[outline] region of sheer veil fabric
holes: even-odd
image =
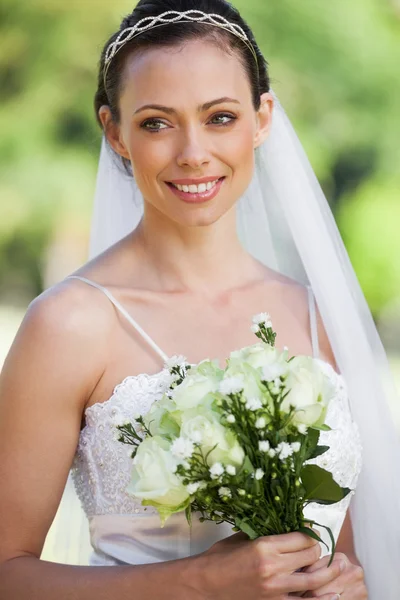
[[[400,463],[400,444],[391,418],[389,406],[397,394],[385,351],[327,201],[298,138],[275,94],[273,123],[269,139],[256,151],[255,170],[251,184],[237,206],[238,234],[245,248],[266,265],[302,283],[311,285],[340,371],[347,384],[352,415],[359,427],[363,446],[363,468],[351,507],[351,513],[358,556],[364,567],[371,600],[398,600],[400,593],[400,480],[396,472]],[[133,179],[127,176],[116,162],[103,137],[96,187],[89,257],[94,257],[134,229],[143,215],[143,198]]]

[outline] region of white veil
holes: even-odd
[[[303,283],[311,284],[338,366],[347,383],[352,414],[360,429],[363,447],[363,468],[356,493],[350,505],[357,553],[365,571],[371,600],[398,600],[400,596],[400,480],[398,472],[400,461],[400,446],[389,410],[396,394],[385,351],[327,201],[298,139],[282,107],[275,96],[272,131],[268,139],[256,152],[256,167],[252,182],[238,204],[238,233],[246,249],[265,264]],[[113,159],[103,136],[96,191],[89,256],[95,256],[131,231],[142,217],[142,196],[133,179],[125,175]]]

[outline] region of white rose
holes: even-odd
[[[264,367],[268,365],[273,364],[280,360],[281,355],[277,349],[263,342],[260,342],[253,345],[231,353],[230,358],[248,363],[251,366],[256,369]]]
[[[218,420],[218,416],[210,410],[205,411],[202,415],[200,406],[198,410],[194,409],[184,412],[182,416],[181,435],[186,437],[199,445],[204,456],[217,444],[217,446],[210,454],[208,458],[209,465],[219,461],[226,464],[231,463],[238,465],[242,464],[244,457],[244,452],[231,431],[223,427]]]
[[[293,423],[297,425],[301,424],[306,426],[321,425],[324,423],[328,404],[334,393],[334,389],[328,377],[323,373],[318,364],[312,357],[304,356],[297,356],[289,363],[289,369],[286,384],[290,390],[282,404],[282,411],[289,412],[292,405],[296,410]]]
[[[217,392],[219,385],[219,378],[213,377],[196,372],[193,374],[189,373],[189,374],[180,385],[175,388],[173,392],[173,399],[179,410],[185,410],[189,408],[196,407],[208,394]]]
[[[270,400],[266,396],[264,387],[262,386],[259,372],[246,362],[241,362],[236,359],[229,359],[229,365],[225,372],[223,381],[221,385],[223,386],[224,381],[229,381],[233,379],[240,379],[241,383],[243,397],[247,400],[252,399],[252,403],[258,399],[261,403]],[[224,388],[220,386],[220,391]]]
[[[161,437],[155,436],[146,438],[139,446],[135,457],[131,480],[126,491],[135,497],[142,500],[143,504],[155,506],[159,510],[163,523],[173,512],[179,512],[188,505],[190,497],[184,485],[175,473],[177,462],[170,451],[169,443]]]
[[[150,431],[152,435],[162,435],[179,436],[180,414],[174,401],[166,395],[159,401],[153,403],[149,411],[143,417],[145,425]]]

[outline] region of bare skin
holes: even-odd
[[[102,107],[100,115],[112,147],[131,160],[145,200],[145,217],[137,230],[76,272],[107,287],[168,355],[179,353],[194,363],[208,357],[224,360],[232,349],[255,342],[248,325],[254,312],[269,311],[277,333],[277,347],[289,346],[291,354],[312,354],[306,290],[301,285],[265,267],[246,254],[236,239],[233,205],[250,180],[254,148],[268,135],[273,105],[272,97],[265,93],[259,113],[252,108],[248,83],[236,58],[222,53],[206,42],[192,42],[178,50],[152,50],[128,64],[128,84],[121,99],[122,117],[119,128],[110,122],[108,107]],[[346,524],[338,548],[347,555],[338,557],[330,568],[320,557],[319,545],[302,534],[290,534],[249,542],[240,534],[219,542],[202,555],[156,565],[94,568],[57,565],[39,560],[45,538],[57,509],[78,442],[86,407],[109,398],[115,385],[128,375],[157,372],[163,367],[159,358],[141,339],[101,292],[76,280],[63,281],[42,294],[30,306],[5,363],[0,380],[0,481],[5,482],[0,491],[0,597],[16,600],[96,600],[144,598],[195,600],[281,599],[311,594],[324,600],[332,600],[339,584],[346,589],[342,599],[364,600],[360,571],[354,574],[350,564],[355,561],[350,520]],[[177,177],[200,177],[208,174],[226,176],[225,186],[209,206],[187,206],[174,196],[164,183]],[[177,109],[173,116],[150,109],[131,118],[134,109],[155,101]],[[146,116],[160,119],[168,127],[161,133],[149,133],[138,126]],[[230,110],[239,118],[225,129],[209,123],[213,115]],[[239,99],[239,105],[223,103],[198,113],[197,105],[224,95]],[[319,338],[322,358],[336,365],[319,316]],[[294,572],[309,566],[309,572]]]

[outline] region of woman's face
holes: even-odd
[[[267,137],[272,111],[272,98],[270,94],[263,95],[261,108],[258,113],[253,108],[250,84],[237,57],[225,53],[206,41],[191,41],[177,48],[156,48],[129,58],[125,69],[126,82],[120,101],[121,121],[119,127],[110,129],[109,139],[116,151],[131,161],[134,176],[147,205],[178,224],[185,226],[202,226],[211,224],[227,213],[248,187],[252,177],[254,166],[254,149]]]

